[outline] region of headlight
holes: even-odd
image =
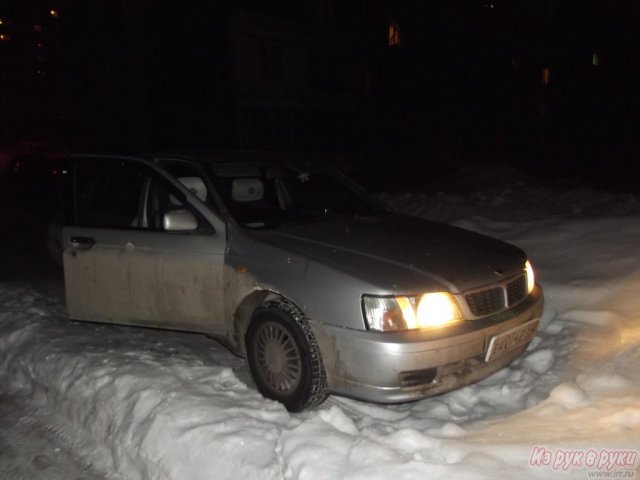
[[[453,297],[448,292],[436,292],[417,296],[405,296],[385,297],[363,296],[363,309],[367,325],[370,330],[385,331],[396,331],[413,329],[438,327],[453,323],[463,318]]]
[[[533,290],[535,286],[535,277],[533,269],[531,264],[529,260],[527,260],[525,264],[525,269],[527,280],[527,291],[529,295]]]

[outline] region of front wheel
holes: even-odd
[[[246,334],[245,338],[249,367],[259,391],[266,397],[279,401],[284,404],[289,411],[296,412],[319,405],[327,397],[327,384],[325,370],[316,340],[304,315],[293,305],[283,300],[274,300],[265,303],[255,311],[252,322]]]

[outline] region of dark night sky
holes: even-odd
[[[311,0],[298,2],[228,1],[155,2],[150,0],[5,0],[0,8],[1,111],[0,147],[11,149],[24,140],[63,143],[73,150],[132,151],[171,148],[216,147],[306,151],[341,152],[373,163],[392,154],[408,168],[429,168],[446,165],[448,159],[494,158],[542,170],[610,171],[612,165],[625,175],[633,168],[638,152],[640,61],[640,6],[631,0],[579,0],[551,1],[490,0],[404,1],[365,0],[350,2]],[[392,23],[398,27],[400,45],[389,45],[388,31]],[[548,85],[542,81],[547,68]]]

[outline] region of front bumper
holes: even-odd
[[[486,363],[484,359],[492,337],[526,323],[541,316],[543,305],[542,289],[537,285],[533,292],[523,301],[510,309],[482,319],[469,321],[443,329],[388,333],[358,331],[333,327],[317,328],[316,335],[318,339],[327,373],[330,390],[335,393],[368,401],[384,403],[397,403],[414,400],[443,393],[483,379],[511,362],[527,348],[526,343]]]

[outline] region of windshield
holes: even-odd
[[[270,228],[285,224],[307,223],[331,218],[360,215],[368,216],[383,213],[384,209],[377,201],[371,198],[348,180],[339,174],[328,169],[322,169],[296,165],[217,164],[212,166],[213,179],[223,200],[233,216],[241,225],[251,228]]]

